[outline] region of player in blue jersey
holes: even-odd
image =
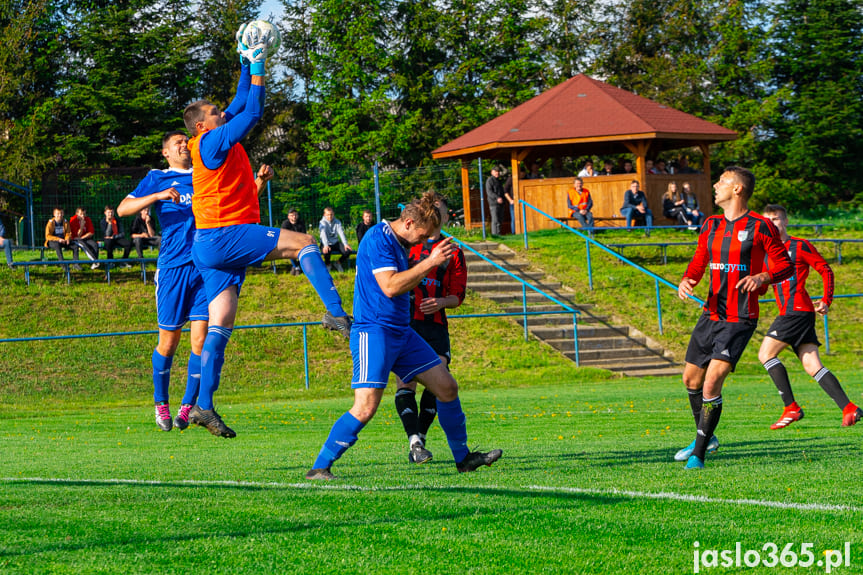
[[[353,362],[354,405],[333,426],[312,468],[305,476],[311,480],[334,480],[330,466],[358,439],[358,434],[374,415],[380,403],[391,371],[406,383],[416,380],[436,395],[439,422],[445,433],[459,472],[472,472],[483,465],[490,465],[502,456],[502,451],[498,449],[488,452],[469,452],[465,419],[458,395],[458,385],[431,346],[410,327],[410,293],[430,272],[450,259],[454,248],[449,238],[437,243],[427,258],[410,268],[406,248],[426,241],[441,224],[441,215],[436,205],[438,195],[430,191],[404,209],[399,219],[392,222],[382,221],[367,232],[357,254],[357,268],[353,309],[354,317],[350,340]]]
[[[152,205],[160,223],[162,236],[155,279],[159,341],[152,355],[152,363],[156,422],[161,430],[170,431],[174,425],[183,430],[189,425],[189,412],[197,399],[201,370],[201,353],[207,333],[208,310],[202,279],[192,260],[191,251],[195,230],[194,218],[192,212],[192,181],[191,158],[187,147],[188,137],[180,131],[172,131],[163,136],[162,155],[166,158],[169,168],[164,170],[151,170],[131,194],[124,199],[116,209],[119,216],[131,216]],[[188,364],[186,390],[176,418],[171,420],[168,389],[173,358],[180,341],[182,326],[191,321],[191,351]],[[259,172],[257,182],[260,187],[272,176],[272,169],[264,165]]]

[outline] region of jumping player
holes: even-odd
[[[770,221],[748,210],[748,201],[754,190],[755,179],[750,171],[733,165],[725,170],[715,185],[715,203],[724,210],[724,215],[710,216],[702,226],[695,254],[679,285],[679,298],[685,299],[693,294],[693,290],[708,268],[710,280],[709,294],[702,314],[693,331],[686,354],[683,381],[688,391],[690,404],[697,428],[696,439],[687,447],[676,453],[675,460],[687,460],[686,469],[704,468],[705,451],[718,449],[718,442],[714,436],[722,411],[722,386],[725,379],[734,369],[757,325],[759,310],[756,291],[764,284],[781,282],[793,274],[794,268],[779,238],[779,233]],[[770,271],[764,271],[766,255],[775,263]]]
[[[465,297],[467,278],[467,269],[463,252],[454,245],[451,258],[435,268],[414,288],[411,294],[411,327],[431,346],[448,370],[451,359],[450,342],[446,309],[454,309],[461,305]],[[432,453],[425,448],[427,433],[437,414],[436,396],[428,389],[424,389],[418,409],[415,393],[417,385],[415,380],[406,383],[397,378],[397,391],[395,395],[395,405],[409,441],[409,461],[419,464],[432,460]],[[439,227],[428,240],[411,248],[408,256],[410,265],[415,265],[428,258],[436,245],[443,239]],[[441,228],[446,225],[448,219],[448,207],[445,198],[441,196],[437,203],[441,216]]]
[[[261,118],[265,99],[265,66],[270,42],[268,32],[256,26],[258,36],[253,45],[247,47],[240,39],[247,25],[243,24],[237,35],[242,68],[236,95],[228,109],[222,112],[210,101],[200,100],[188,105],[184,112],[184,122],[192,137],[188,144],[192,156],[194,196],[193,207],[197,228],[192,251],[193,259],[203,278],[209,307],[209,327],[203,348],[200,392],[197,403],[189,413],[190,421],[205,427],[214,435],[231,438],[237,434],[225,424],[214,408],[213,395],[219,385],[225,350],[234,326],[239,295],[248,266],[257,266],[274,259],[298,259],[305,274],[326,306],[327,311],[323,323],[325,328],[337,330],[348,337],[351,321],[341,306],[341,300],[323,263],[319,249],[310,235],[261,226],[258,195],[248,157],[240,142]]]
[[[807,373],[813,377],[843,412],[842,426],[852,426],[863,417],[863,411],[850,401],[835,375],[821,363],[818,349],[819,343],[815,330],[815,313],[826,315],[833,298],[834,276],[831,268],[811,243],[804,239],[789,236],[787,232],[787,212],[783,206],[772,204],[765,207],[763,215],[777,227],[782,241],[795,267],[794,275],[781,283],[773,285],[779,314],[769,328],[759,351],[759,358],[776,386],[785,405],[782,416],[770,429],[781,429],[804,417],[804,413],[794,398],[786,368],[778,358],[780,352],[790,345]],[[823,277],[823,297],[815,306],[804,286],[811,266]]]
[[[410,326],[410,293],[430,272],[452,258],[453,247],[449,238],[438,242],[425,259],[410,268],[405,247],[423,243],[440,227],[441,215],[436,205],[437,193],[429,191],[406,207],[398,220],[392,222],[382,221],[368,231],[358,250],[354,303],[355,322],[352,327],[350,339],[353,363],[354,404],[333,426],[312,468],[305,476],[310,480],[332,480],[331,466],[358,438],[358,434],[374,415],[381,401],[391,371],[403,381],[417,380],[436,396],[439,421],[445,433],[459,472],[471,472],[483,465],[490,465],[502,456],[502,451],[498,449],[486,453],[468,451],[465,418],[458,395],[458,385],[433,349]]]

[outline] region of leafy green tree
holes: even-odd
[[[771,137],[774,153],[774,166],[796,191],[793,198],[800,207],[808,207],[832,201],[862,198],[863,180],[859,167],[863,146],[863,9],[863,4],[855,0],[790,0],[773,4],[771,14],[774,25],[770,32],[773,61],[772,80],[775,91],[770,100],[771,115],[765,125]]]
[[[538,20],[544,65],[540,72],[545,86],[553,86],[579,73],[589,72],[597,54],[601,52],[601,25],[606,5],[595,0],[542,0],[539,4],[539,13]]]
[[[57,88],[57,73],[64,50],[61,38],[62,25],[54,14],[54,4],[48,0],[4,2],[0,8],[0,177],[16,180],[38,179],[43,171],[51,167],[54,154],[50,133],[55,111],[52,98]]]
[[[68,54],[60,73],[58,91],[53,100],[56,117],[53,139],[61,167],[81,168],[146,165],[160,162],[159,146],[162,132],[182,126],[181,116],[184,105],[192,98],[198,73],[189,55],[195,41],[187,4],[179,1],[126,0],[107,4],[86,2],[70,3],[66,6],[65,43]]]
[[[600,26],[604,47],[600,52],[595,67],[611,84],[672,107],[696,114],[704,110],[705,82],[708,76],[707,64],[710,46],[717,41],[710,27],[710,17],[723,9],[721,3],[715,1],[683,0],[634,0],[614,7],[618,12],[617,17],[609,18]]]

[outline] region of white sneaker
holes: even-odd
[[[99,268],[100,264],[98,263],[94,263],[90,266],[92,270]]]

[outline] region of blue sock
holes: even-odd
[[[200,386],[197,404],[202,410],[214,409],[213,396],[219,385],[224,358],[224,352],[231,335],[233,329],[212,325],[208,329],[201,356],[201,371]]]
[[[462,462],[469,452],[467,445],[466,419],[461,407],[459,397],[449,402],[442,402],[439,398],[437,401],[438,417],[439,423],[445,434],[456,463]]]
[[[353,416],[350,412],[347,412],[339,418],[333,426],[328,437],[323,446],[313,466],[314,469],[329,469],[335,460],[340,458],[345,451],[357,441],[359,433],[365,425]]]
[[[194,405],[197,400],[200,385],[201,375],[201,356],[190,352],[187,369],[187,381],[185,393],[182,400],[182,404],[187,405]]]
[[[340,296],[334,285],[332,278],[321,257],[320,249],[315,243],[300,250],[298,257],[302,270],[312,285],[327,309],[335,317],[345,316],[347,312],[343,310]]]
[[[170,372],[173,360],[173,356],[169,357],[162,356],[155,348],[152,357],[152,372],[154,388],[154,400],[156,403],[169,401],[169,394]]]

